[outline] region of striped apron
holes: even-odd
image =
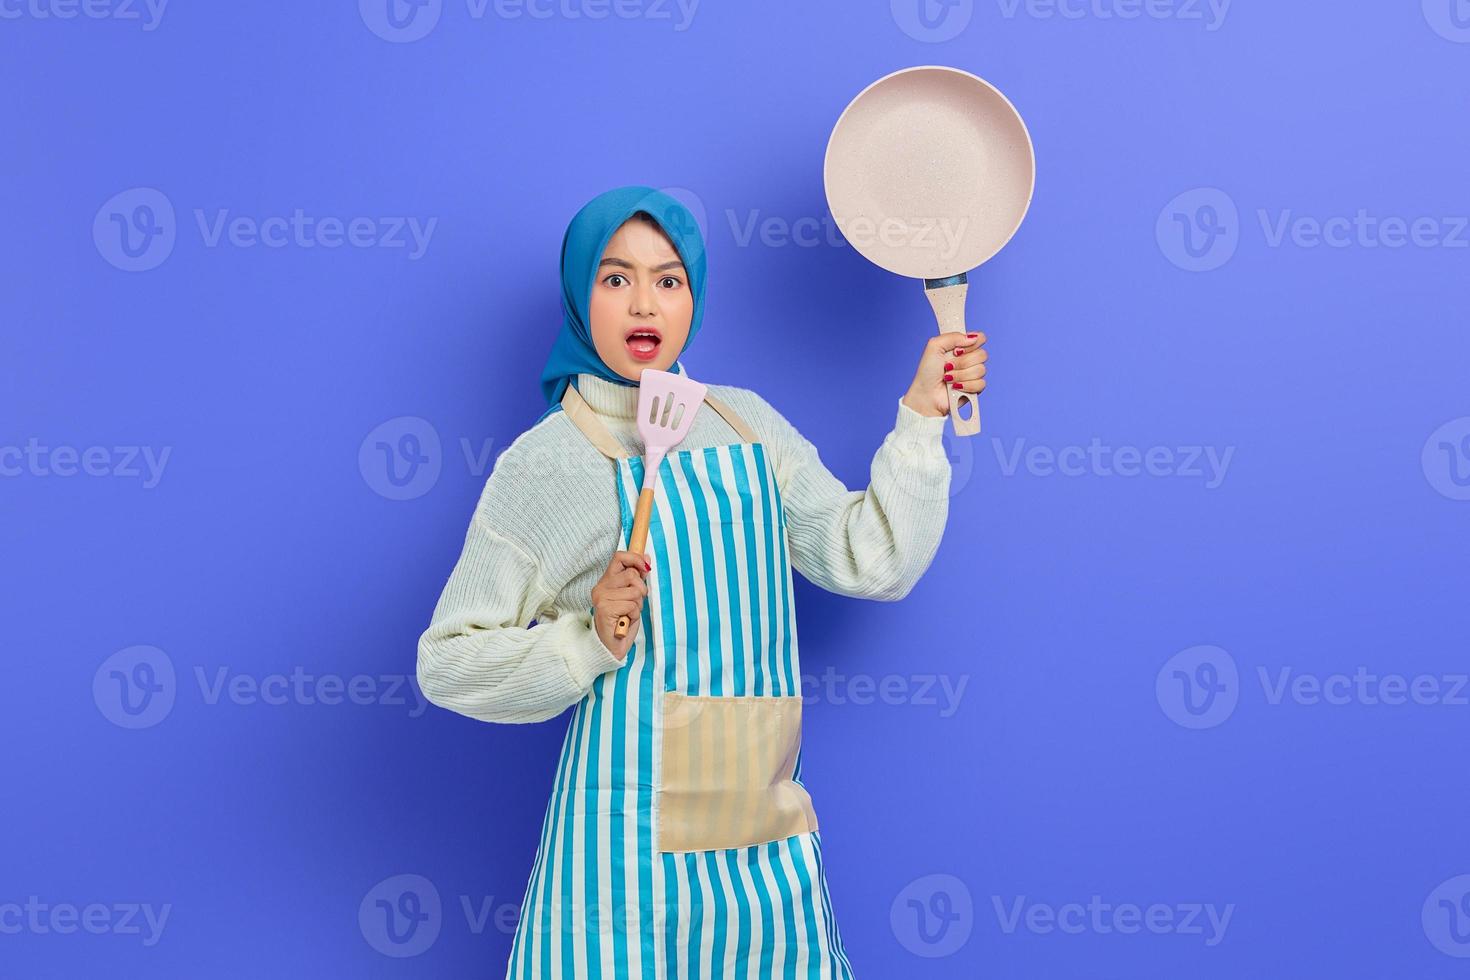
[[[785,515],[767,450],[734,412],[707,394],[705,402],[735,428],[741,443],[670,452],[661,463],[647,542],[653,565],[641,618],[623,665],[598,677],[570,718],[506,973],[508,980],[580,978],[651,978],[655,979],[852,978],[824,875],[821,840],[800,774],[800,676]],[[643,457],[627,453],[570,385],[562,407],[596,448],[614,461],[621,525],[618,550],[627,550],[644,471]],[[749,760],[784,768],[750,771]],[[706,846],[724,837],[740,846]],[[675,721],[694,705],[693,721]]]

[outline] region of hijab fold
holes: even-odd
[[[693,297],[693,313],[688,335],[680,354],[687,349],[701,326],[706,275],[706,246],[694,216],[681,202],[664,192],[639,184],[612,189],[592,199],[573,217],[564,235],[561,257],[563,323],[541,374],[541,387],[548,404],[538,421],[561,409],[560,401],[568,385],[576,386],[576,374],[588,373],[618,384],[635,387],[639,384],[608,368],[597,352],[590,333],[590,299],[605,247],[618,228],[638,211],[648,212],[672,242],[683,263]],[[677,358],[668,371],[677,374],[685,373]]]

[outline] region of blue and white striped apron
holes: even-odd
[[[647,544],[653,567],[638,631],[622,666],[598,677],[569,722],[506,973],[508,980],[580,978],[649,978],[653,980],[852,977],[824,875],[820,834],[816,829],[746,847],[663,852],[657,848],[659,766],[663,693],[748,697],[801,695],[800,675],[785,514],[767,450],[732,410],[706,397],[744,441],[722,446],[670,451],[660,467]],[[641,456],[627,454],[570,386],[562,405],[595,447],[614,460],[622,527],[617,549],[627,550],[645,465]],[[792,779],[800,783],[800,751]]]

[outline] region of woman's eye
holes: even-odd
[[[681,285],[681,281],[677,277],[669,276],[661,280],[662,283],[666,284],[667,288],[677,288]]]
[[[622,280],[625,278],[620,274],[615,274],[617,273],[609,275],[605,281],[609,285],[615,287],[621,283],[614,282],[614,280]]]

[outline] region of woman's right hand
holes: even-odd
[[[645,555],[633,551],[615,551],[607,568],[590,593],[594,605],[593,620],[595,631],[605,647],[620,659],[624,659],[637,634],[643,603],[648,591],[645,578],[651,567]],[[630,624],[623,638],[619,639],[614,635],[618,620],[625,614],[629,616]]]

